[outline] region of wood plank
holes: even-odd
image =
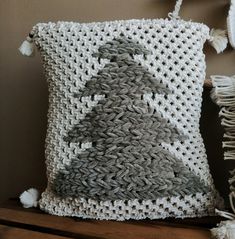
[[[167,239],[171,238],[178,239],[205,239],[210,238],[210,233],[208,229],[186,226],[179,224],[159,224],[158,221],[127,221],[123,222],[111,221],[81,220],[75,220],[72,218],[66,218],[39,213],[35,213],[27,211],[22,211],[14,209],[0,208],[0,224],[16,226],[23,228],[32,228],[35,230],[42,231],[46,233],[52,233],[57,235],[68,236],[79,238],[89,238],[118,239],[122,238],[129,239]]]
[[[0,238],[3,239],[69,239],[69,237],[64,237],[50,234],[38,232],[28,230],[12,227],[1,225],[0,226]]]
[[[213,227],[222,220],[224,220],[224,218],[217,216],[206,216],[208,217],[194,218],[183,218],[185,219],[177,218],[171,218],[161,219],[151,220],[145,219],[147,220],[143,220],[140,222],[146,222],[151,224],[152,222],[155,223],[166,225],[171,224],[183,224],[184,228],[186,226],[194,226],[198,227],[211,228]],[[31,212],[35,213],[46,214],[38,208],[30,208],[26,209],[22,207],[21,203],[19,202],[18,198],[12,198],[12,199],[0,204],[0,208],[5,208],[14,209],[20,211]],[[138,223],[141,221],[137,221],[131,220]],[[75,218],[74,218],[74,220],[80,220]]]

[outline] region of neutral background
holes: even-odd
[[[32,186],[42,189],[46,186],[46,175],[44,161],[44,141],[46,132],[48,95],[46,82],[43,75],[43,71],[38,53],[35,58],[27,58],[20,55],[17,49],[28,33],[33,25],[39,22],[57,21],[61,20],[86,22],[138,18],[153,18],[166,17],[168,12],[173,9],[176,0],[0,0],[0,101],[0,202],[10,197],[16,197],[24,190]],[[217,187],[225,198],[228,191],[228,186],[226,180],[229,163],[224,161],[221,146],[222,132],[217,115],[219,109],[210,101],[208,89],[204,94],[201,128],[207,149],[210,167]],[[230,0],[184,0],[181,13],[183,18],[205,23],[210,27],[219,28],[225,28],[226,18]],[[230,75],[235,74],[235,51],[230,46],[223,54],[217,55],[214,50],[206,43],[205,48],[207,67],[207,76],[214,74],[223,74]]]

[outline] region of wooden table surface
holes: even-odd
[[[198,219],[178,219],[156,220],[143,220],[139,221],[131,220],[122,222],[112,221],[107,221],[87,220],[74,218],[53,216],[46,214],[38,209],[24,209],[17,200],[9,200],[9,201],[0,205],[0,239],[38,239],[60,239],[68,238],[91,239],[206,239],[210,238],[210,233],[209,228],[213,227],[222,219],[217,217],[209,217]]]

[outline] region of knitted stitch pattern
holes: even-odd
[[[205,76],[205,57],[202,50],[204,43],[209,37],[209,28],[202,24],[178,20],[159,19],[155,20],[132,20],[82,24],[70,22],[40,23],[33,28],[34,41],[41,54],[49,89],[48,127],[46,141],[46,156],[48,185],[40,201],[40,208],[52,214],[88,218],[122,220],[131,219],[204,216],[213,214],[218,199],[209,170],[202,138],[199,129],[202,87]]]

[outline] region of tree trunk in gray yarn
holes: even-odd
[[[143,99],[143,94],[149,93],[168,94],[172,92],[158,80],[153,77],[149,71],[134,60],[134,55],[141,54],[145,56],[150,53],[146,48],[125,38],[118,38],[101,46],[93,56],[111,60],[108,64],[86,83],[85,87],[74,96],[78,97],[104,95],[103,99],[76,125],[70,130],[64,140],[70,143],[78,143],[93,142],[92,147],[79,154],[76,158],[72,159],[70,164],[58,173],[54,182],[53,189],[56,194],[63,197],[67,196],[89,198],[97,200],[154,199],[167,196],[182,196],[202,192],[206,192],[207,188],[198,176],[194,175],[184,163],[161,146],[162,142],[171,143],[177,141],[182,141],[186,139],[177,128],[165,119]]]

